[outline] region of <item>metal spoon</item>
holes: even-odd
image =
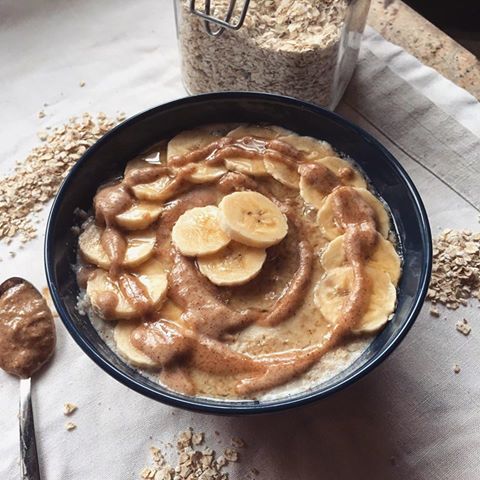
[[[21,461],[20,466],[21,470],[22,480],[41,480],[40,474],[35,434],[34,420],[31,396],[31,378],[20,379],[19,415],[20,439],[20,445]]]
[[[18,335],[9,337],[9,328],[13,332],[19,321],[26,321],[26,327],[21,333],[28,335],[28,330],[39,326],[39,322],[43,322],[43,332],[48,336],[44,337],[43,351],[34,352],[37,356],[33,355],[32,359],[38,361],[25,364],[10,362],[8,356],[4,357],[0,355],[0,367],[12,374],[20,377],[19,420],[20,433],[21,471],[21,480],[41,480],[40,474],[35,434],[31,392],[31,376],[49,360],[55,347],[55,329],[51,312],[41,294],[32,284],[21,278],[13,277],[0,284],[0,326],[4,337],[3,341],[16,341],[18,348],[26,348],[29,336],[18,339]],[[12,318],[10,312],[15,299],[14,295],[19,294],[28,290],[32,300],[30,306],[40,308],[36,312],[35,321],[26,317],[25,304],[19,305],[18,317]],[[42,342],[41,337],[38,342]]]

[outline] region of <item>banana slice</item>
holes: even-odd
[[[299,183],[300,194],[305,203],[316,208],[320,208],[326,196],[313,185],[307,181],[305,177],[301,176]]]
[[[191,164],[193,171],[188,178],[191,183],[197,184],[213,182],[223,176],[227,171],[223,166],[211,166],[200,163],[196,164]]]
[[[153,165],[158,165],[161,161],[155,162],[149,162],[142,158],[136,158],[128,162],[125,168],[125,175],[129,173],[130,171],[135,170],[139,170],[150,167]],[[160,160],[160,154],[158,154],[158,159]]]
[[[269,175],[265,167],[263,160],[259,159],[241,158],[237,157],[230,159],[225,159],[225,167],[230,171],[234,171],[248,175],[253,176],[264,176]]]
[[[138,322],[132,321],[119,321],[115,327],[113,334],[118,353],[130,363],[134,366],[142,368],[153,368],[159,366],[149,357],[141,351],[132,345],[130,338],[131,332],[138,326]]]
[[[265,169],[274,179],[287,186],[294,189],[299,189],[300,176],[297,168],[278,161],[269,160],[268,158],[264,160]]]
[[[332,202],[332,194],[330,194],[323,201],[317,215],[317,222],[321,229],[323,234],[328,240],[332,240],[341,235],[343,232],[336,224],[334,218]],[[390,228],[390,221],[389,216],[383,204],[369,191],[365,189],[352,187],[359,193],[364,200],[366,202],[372,207],[376,215],[377,225],[377,229],[385,239],[388,235]]]
[[[221,224],[225,231],[236,241],[249,246],[261,248],[265,248],[277,244],[286,236],[288,229],[287,221],[285,216],[273,202],[263,195],[257,192],[249,191],[235,192],[224,197],[220,203],[219,208],[221,212]]]
[[[172,229],[172,241],[183,255],[190,256],[197,256],[207,255],[218,252],[230,242],[230,237],[220,225],[220,218],[219,209],[215,206],[208,206],[192,208],[179,217]]]
[[[183,312],[181,308],[171,300],[167,298],[160,311],[159,312],[159,316],[162,318],[175,321],[181,323],[181,316]]]
[[[129,319],[135,318],[139,316],[138,309],[130,303],[120,288],[119,283],[103,270],[97,269],[92,277],[88,282],[86,292],[94,309],[99,315],[108,320]],[[167,291],[167,276],[161,263],[154,259],[152,259],[137,270],[132,275],[136,277],[145,288],[151,301],[151,308],[157,307],[165,300]]]
[[[127,230],[142,230],[147,228],[151,224],[157,220],[162,210],[162,207],[156,204],[147,202],[141,202],[134,205],[124,212],[115,217],[116,223],[121,227]]]
[[[163,202],[167,200],[177,193],[178,189],[178,184],[175,180],[175,176],[166,175],[162,175],[154,181],[149,183],[135,185],[132,187],[132,191],[137,199],[142,200]]]
[[[184,155],[188,152],[202,148],[222,137],[207,125],[207,126],[184,131],[175,136],[168,142],[167,151],[167,164],[172,157]]]
[[[335,152],[329,143],[310,137],[304,136],[300,136],[296,134],[291,134],[293,135],[282,136],[277,139],[288,143],[303,153],[303,160],[309,162],[315,161],[325,157],[335,156]]]
[[[378,330],[388,321],[395,308],[396,300],[396,290],[390,279],[389,275],[385,273],[372,268],[367,267],[366,271],[371,283],[372,290],[370,295],[368,307],[360,322],[352,331],[354,333],[370,333]],[[339,320],[344,303],[348,297],[353,281],[353,273],[351,267],[340,267],[332,270],[328,271],[324,278],[316,285],[314,292],[314,301],[324,317],[329,323],[334,324]]]
[[[151,257],[155,246],[156,238],[155,231],[149,230],[126,234],[125,236],[127,247],[125,257],[122,266],[132,268],[139,266]],[[101,244],[101,235],[104,230],[92,222],[85,229],[79,238],[79,246],[81,253],[86,261],[99,267],[106,269],[110,268],[111,263]]]
[[[401,271],[401,260],[391,242],[378,235],[377,245],[372,255],[367,261],[367,267],[384,272],[388,274],[392,283],[396,286],[400,277]],[[321,258],[322,265],[327,272],[338,267],[348,266],[344,246],[344,235],[341,235],[329,243]]]
[[[247,136],[255,137],[267,140],[271,140],[277,138],[282,135],[288,135],[292,133],[292,132],[281,127],[275,126],[246,125],[245,125],[241,125],[228,133],[227,136],[236,139],[242,138]]]
[[[232,242],[218,253],[198,258],[197,262],[200,272],[216,285],[221,286],[230,286],[243,285],[255,277],[260,271],[266,258],[266,254],[265,250],[240,244],[236,242]]]
[[[324,165],[338,176],[339,176],[341,180],[343,185],[367,189],[367,184],[364,178],[361,174],[357,169],[353,167],[351,163],[341,158],[334,156],[330,156],[322,158],[317,161]]]
[[[139,158],[135,158],[127,163],[124,173],[126,174],[133,170],[137,170],[145,168],[146,168],[152,165],[143,159]]]
[[[288,133],[288,131],[280,127],[272,126],[265,127],[256,125],[243,125],[227,133],[227,136],[235,139],[239,139],[247,136],[264,139],[265,140],[271,140]],[[258,159],[240,158],[226,159],[225,164],[228,170],[235,171],[248,175],[255,176],[265,176],[269,174],[266,169],[263,160]]]

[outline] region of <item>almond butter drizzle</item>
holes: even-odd
[[[216,375],[247,373],[237,384],[237,394],[247,395],[260,390],[265,390],[289,381],[305,371],[325,354],[340,344],[359,321],[367,308],[371,285],[365,273],[365,262],[375,247],[378,236],[374,211],[353,188],[342,186],[342,179],[350,177],[355,172],[350,167],[345,168],[337,175],[323,165],[303,162],[303,153],[281,140],[266,140],[254,137],[245,137],[238,139],[223,137],[207,146],[170,159],[167,166],[154,166],[128,172],[123,182],[99,190],[94,201],[97,221],[106,225],[102,238],[102,245],[112,263],[111,273],[117,276],[122,293],[145,320],[131,334],[132,344],[163,367],[161,380],[174,389],[192,395],[195,389],[188,372],[191,367]],[[245,328],[255,322],[272,327],[288,319],[302,303],[304,291],[310,279],[313,261],[313,249],[304,233],[298,245],[299,261],[298,268],[287,287],[270,312],[264,313],[250,309],[235,311],[220,300],[216,287],[200,274],[191,260],[183,256],[173,247],[169,252],[165,252],[173,224],[187,209],[216,203],[218,193],[211,187],[202,187],[185,193],[167,205],[160,218],[156,240],[163,250],[158,254],[168,255],[173,265],[169,275],[169,297],[184,310],[181,325],[150,312],[151,300],[139,281],[131,274],[121,273],[119,268],[125,255],[126,243],[114,222],[115,216],[131,206],[133,201],[129,191],[133,185],[153,181],[161,175],[171,174],[173,167],[178,168],[174,181],[179,193],[182,189],[191,170],[190,164],[202,161],[208,165],[221,163],[227,158],[271,159],[297,168],[301,176],[325,195],[332,193],[335,222],[344,233],[347,260],[352,267],[354,280],[351,291],[343,307],[339,321],[325,336],[321,345],[274,354],[253,357],[233,351],[224,341],[225,335]],[[219,193],[248,189],[260,191],[277,203],[287,215],[291,227],[302,231],[302,221],[290,208],[280,202],[254,180],[242,174],[229,172],[216,183]],[[114,309],[113,299],[105,298],[106,310]]]
[[[299,166],[299,173],[306,181],[324,195],[327,195],[331,192],[338,186],[342,184],[338,176],[322,164],[304,164]]]
[[[115,225],[115,216],[126,210],[132,205],[133,201],[127,186],[121,182],[117,182],[116,184],[99,189],[95,197],[94,202],[95,214],[96,222],[106,226],[101,236],[101,244],[105,251],[111,263],[110,272],[112,276],[118,275],[122,263],[123,263],[126,251],[126,241]]]
[[[287,143],[280,140],[267,140],[250,136],[246,136],[238,139],[227,137],[215,141],[200,149],[192,151],[183,155],[173,157],[168,161],[169,166],[176,167],[184,166],[193,163],[204,161],[206,165],[219,165],[227,159],[233,159],[238,157],[252,159],[268,159],[273,161],[280,162],[292,167],[296,168],[301,160],[302,156],[301,152]]]

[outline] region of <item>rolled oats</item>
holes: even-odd
[[[473,233],[469,231],[446,229],[434,240],[432,275],[427,295],[427,299],[434,304],[439,303],[450,309],[456,309],[460,306],[467,305],[470,298],[480,299],[480,233]]]
[[[182,66],[185,83],[191,93],[234,90],[264,91],[297,97],[326,106],[330,105],[342,34],[349,4],[348,0],[299,0],[295,1],[275,0],[262,1],[252,0],[243,26],[237,31],[225,30],[220,37],[211,37],[206,32],[203,20],[189,12],[189,0],[180,0],[179,42],[182,55]],[[230,0],[215,0],[212,4],[212,15],[224,18]]]
[[[456,327],[457,331],[458,331],[464,335],[467,336],[469,335],[471,331],[471,327],[466,319],[463,319],[463,320],[456,323]]]
[[[63,411],[64,415],[68,416],[74,413],[78,408],[75,404],[71,403],[66,403],[65,402]]]
[[[36,237],[38,220],[34,215],[55,195],[60,184],[70,168],[90,146],[117,124],[117,120],[107,118],[105,114],[100,115],[96,118],[92,117],[88,112],[78,118],[73,117],[64,125],[54,128],[49,133],[45,131],[38,134],[42,144],[34,148],[24,160],[18,162],[13,174],[0,178],[0,239],[9,244],[15,235],[24,243]],[[124,119],[124,113],[120,117]]]
[[[228,480],[229,474],[225,469],[228,465],[229,461],[234,462],[238,461],[238,454],[235,449],[227,448],[224,454],[216,458],[216,452],[210,447],[197,448],[205,439],[203,432],[195,432],[190,428],[187,430],[179,433],[177,437],[176,447],[177,459],[176,465],[170,465],[166,460],[163,452],[158,447],[150,447],[153,465],[145,468],[140,472],[140,478],[144,479],[163,480]],[[239,444],[245,445],[242,439],[236,439]],[[259,470],[253,469],[250,471],[258,473]]]
[[[65,427],[67,431],[72,431],[76,429],[77,427],[77,425],[72,422],[69,422],[65,424]]]

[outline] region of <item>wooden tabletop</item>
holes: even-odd
[[[391,42],[400,46],[416,57],[423,63],[435,69],[445,77],[466,90],[480,101],[480,61],[471,53],[415,11],[400,0],[372,0],[368,21],[369,24]]]

